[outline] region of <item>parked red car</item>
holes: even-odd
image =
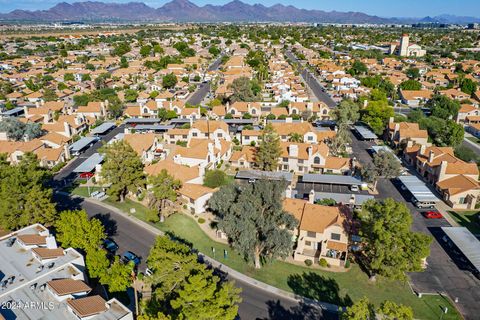
[[[80,173],[79,176],[80,179],[89,179],[93,177],[94,175],[94,173],[90,172],[83,172],[85,173]]]
[[[443,218],[442,214],[440,212],[436,211],[426,211],[428,212],[424,212],[424,214],[425,218],[430,219],[439,219]]]

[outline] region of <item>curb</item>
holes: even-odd
[[[226,273],[235,279],[241,281],[258,288],[283,297],[284,298],[312,305],[328,311],[337,313],[342,307],[330,303],[318,301],[295,294],[254,279],[239,272],[202,253],[198,252],[199,255],[212,266]],[[80,198],[87,202],[89,202],[104,207],[125,217],[134,223],[157,235],[164,236],[164,232],[135,217],[127,214],[123,211],[117,208],[97,200],[69,194],[65,192],[58,191],[57,193],[74,198]]]

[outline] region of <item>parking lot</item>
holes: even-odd
[[[349,186],[343,185],[323,184],[317,183],[310,183],[298,182],[295,189],[299,195],[303,195],[308,197],[308,195],[312,189],[316,192],[332,193],[353,194],[368,194],[368,192],[359,190],[360,191],[351,191]]]

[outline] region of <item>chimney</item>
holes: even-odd
[[[431,150],[430,150],[428,158],[428,162],[431,162],[429,163],[433,162],[433,161],[435,157],[435,153]]]
[[[307,148],[308,155],[310,158],[313,154],[313,147],[311,145]]]
[[[213,154],[214,152],[214,144],[212,143],[208,143],[208,153]]]
[[[435,182],[439,182],[447,178],[446,175],[446,169],[448,165],[447,161],[442,161],[440,165],[440,168],[437,181]]]
[[[66,160],[69,160],[71,157],[70,150],[68,144],[64,144],[63,149],[64,147],[64,153]]]
[[[286,198],[292,198],[292,186],[290,185],[289,184],[286,190]]]
[[[46,247],[49,249],[56,249],[57,247],[57,245],[55,237],[52,235],[48,235],[46,238]]]
[[[312,189],[309,194],[308,199],[309,203],[314,204],[315,200],[315,193],[314,189]]]
[[[64,122],[64,130],[65,134],[67,137],[71,137],[72,135],[71,128],[69,124],[67,123],[69,122]]]
[[[36,108],[39,108],[40,107],[40,103],[41,102],[37,101],[35,103]]]
[[[308,102],[307,105],[307,110],[312,111],[313,111],[313,102]]]
[[[424,154],[426,150],[426,146],[422,144],[420,147],[419,153],[423,155]]]
[[[298,157],[298,145],[292,144],[288,147],[289,151],[289,156],[292,157]]]
[[[394,117],[390,117],[389,119],[389,123],[394,123]]]
[[[215,138],[214,141],[215,147],[216,149],[220,149],[221,151],[221,146],[220,142],[218,138]]]
[[[405,147],[409,148],[413,147],[413,141],[411,140],[407,140],[407,146]]]

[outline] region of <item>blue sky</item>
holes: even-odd
[[[433,16],[441,14],[449,14],[465,16],[480,16],[480,0],[369,0],[342,0],[338,1],[326,0],[242,0],[247,3],[262,3],[265,5],[272,5],[277,3],[281,3],[287,5],[291,4],[299,8],[342,11],[358,11],[386,17],[423,17],[428,15]],[[48,9],[62,0],[0,0],[0,12],[8,12],[17,9],[37,10],[38,9]],[[159,7],[170,0],[97,0],[107,2],[127,2],[134,1],[143,2],[155,8]],[[231,0],[190,0],[198,5],[211,4],[224,4]],[[66,0],[66,2],[75,2],[75,0]]]

